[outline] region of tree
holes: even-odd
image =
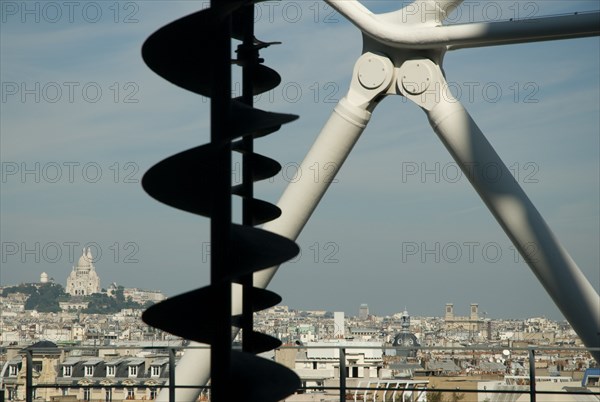
[[[37,292],[37,288],[34,286],[30,284],[21,284],[19,285],[6,288],[2,291],[2,296],[5,297],[13,293],[21,293],[30,295]]]
[[[86,313],[97,314],[111,314],[120,311],[118,300],[105,294],[101,293],[95,293],[85,298],[89,303],[87,308],[82,311]]]
[[[457,391],[452,392],[450,395],[445,395],[442,392],[433,390],[434,389],[432,386],[432,390],[428,390],[426,396],[427,394],[427,402],[459,402],[464,399],[464,394]]]
[[[25,310],[36,310],[40,312],[59,312],[60,310],[59,301],[67,299],[69,295],[65,293],[63,288],[60,284],[52,283],[46,283],[37,287],[30,285],[27,291],[33,289],[25,304]]]
[[[119,312],[120,310],[129,308],[134,309],[140,309],[144,306],[136,302],[135,302],[129,297],[125,300],[124,293],[124,288],[120,285],[115,292],[115,297],[111,297],[104,293],[96,293],[86,297],[86,299],[89,303],[88,307],[82,311],[85,313],[98,314],[111,314]]]

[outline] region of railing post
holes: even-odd
[[[346,368],[345,357],[346,355],[345,348],[340,348],[339,359],[340,359],[339,363],[340,371],[340,402],[344,402],[345,400],[346,388]]]
[[[25,349],[26,357],[26,387],[25,391],[26,395],[26,402],[33,402],[33,382],[32,373],[33,369],[32,367],[33,363],[32,358],[32,349]]]
[[[171,347],[170,349],[169,347],[169,402],[175,402],[175,349]]]
[[[530,402],[536,402],[536,390],[535,367],[535,353],[533,348],[529,348],[529,370],[530,392]]]

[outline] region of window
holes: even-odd
[[[112,389],[110,388],[106,388],[105,391],[105,402],[112,402]],[[115,367],[113,366],[112,366],[113,368]]]
[[[158,394],[156,388],[151,388],[150,391],[150,400],[155,400]]]
[[[110,366],[106,366],[107,372],[107,377],[114,377],[116,372],[116,366],[112,365],[108,365]]]
[[[133,377],[137,376],[138,372],[138,367],[136,366],[129,366],[128,368],[129,372],[129,376],[132,377]]]
[[[91,399],[90,395],[91,393],[89,388],[84,388],[83,391],[83,400],[86,401],[90,401]]]
[[[90,365],[86,365],[85,367],[84,365],[84,376],[89,377],[93,376],[93,369],[94,367]]]
[[[9,367],[9,376],[17,376],[18,372],[18,366],[16,365],[12,365],[10,366]]]
[[[127,391],[127,400],[133,400],[135,399],[135,395],[134,388],[128,388]],[[136,368],[137,370],[137,367]]]
[[[159,377],[160,375],[160,366],[151,366],[151,377]]]
[[[71,377],[72,373],[72,366],[68,365],[69,366],[63,366],[63,376],[66,377]]]

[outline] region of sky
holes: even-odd
[[[141,45],[148,36],[163,25],[206,6],[206,1],[128,1],[22,2],[2,1],[0,33],[0,139],[1,175],[0,190],[1,286],[38,281],[42,271],[63,284],[85,245],[91,247],[103,288],[114,282],[123,286],[160,290],[170,296],[209,284],[209,220],[164,206],[147,195],[139,183],[145,171],[169,155],[209,142],[209,101],[175,86],[153,73],[141,60]],[[371,122],[297,241],[302,254],[281,268],[269,286],[283,297],[282,303],[296,309],[342,311],[354,316],[363,302],[377,315],[389,315],[407,309],[412,315],[442,316],[445,303],[454,303],[457,315],[467,315],[469,303],[477,303],[489,318],[520,318],[541,316],[562,320],[562,316],[430,128],[422,110],[397,95],[385,99],[374,112]],[[453,51],[447,54],[443,64],[450,87],[469,112],[597,291],[600,287],[600,39],[581,39]],[[256,30],[259,40],[283,42],[260,52],[266,64],[281,73],[282,85],[255,100],[261,109],[296,114],[301,117],[272,135],[256,140],[255,150],[280,162],[284,168],[274,179],[256,184],[256,195],[275,204],[287,184],[294,180],[298,167],[336,103],[348,90],[353,66],[362,49],[360,32],[320,0],[261,2],[256,9]],[[598,1],[515,1],[467,1],[452,17],[453,23],[559,14],[598,9]],[[362,4],[376,12],[388,12],[408,3],[398,1],[366,1]],[[242,172],[234,165],[234,179]]]

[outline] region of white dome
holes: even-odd
[[[92,261],[92,255],[90,250],[88,247],[87,251],[84,249],[81,257],[79,258],[77,266],[80,267],[91,267]]]

